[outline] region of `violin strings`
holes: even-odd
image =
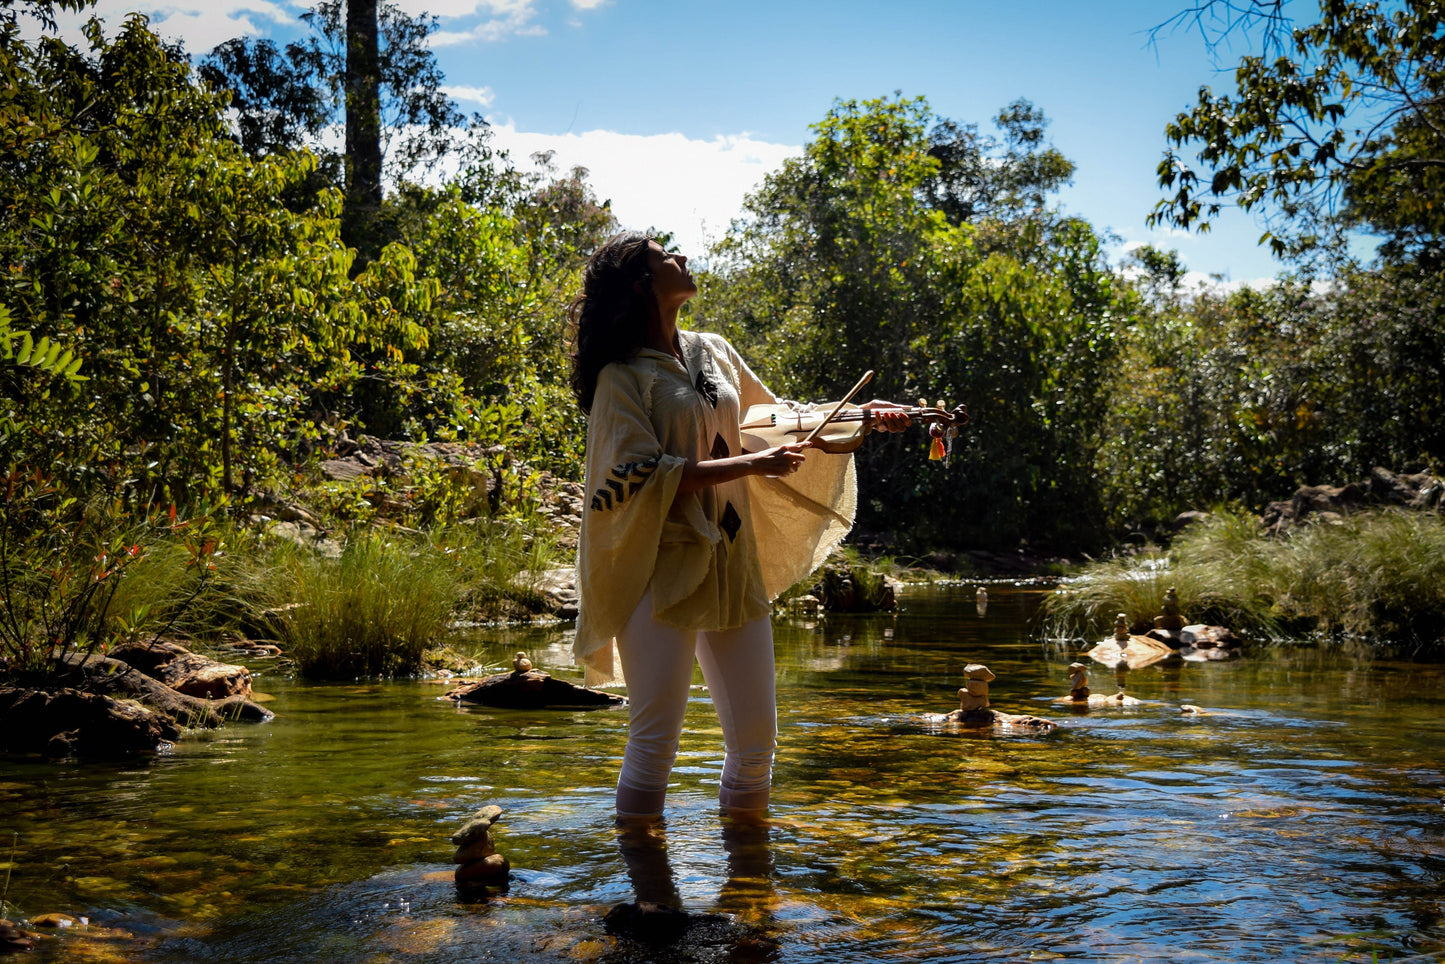
[[[855,421],[862,421],[869,417],[871,413],[863,412],[845,412],[839,414],[830,420],[828,424]],[[924,412],[929,410],[913,408],[903,410],[903,413],[913,417],[921,416]],[[775,414],[771,417],[775,426],[779,423],[779,416]]]

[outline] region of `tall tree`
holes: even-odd
[[[1005,218],[1043,209],[1050,195],[1071,181],[1075,165],[1044,139],[1048,122],[1043,111],[1024,98],[1007,105],[994,119],[1004,138],[979,133],[978,125],[942,119],[929,134],[928,154],[939,162],[937,171],[925,187],[932,204],[954,224],[993,218]]]
[[[730,336],[774,389],[796,398],[834,398],[868,368],[878,372],[871,390],[884,397],[967,403],[974,416],[948,469],[925,458],[926,438],[901,434],[875,440],[858,453],[860,488],[873,496],[858,507],[864,529],[918,534],[921,542],[1012,547],[1020,537],[1089,539],[1099,516],[1093,509],[1094,420],[1100,413],[1121,306],[1098,239],[1086,224],[1045,209],[1044,202],[1070,164],[1042,144],[1043,116],[1021,102],[1003,113],[1040,136],[1010,138],[1010,147],[967,134],[975,128],[936,120],[924,99],[897,98],[839,102],[814,129],[814,138],[746,200],[746,212],[720,247],[693,316]],[[953,146],[951,180],[942,180],[944,162],[935,149],[944,140]]]
[[[1277,57],[1254,53],[1241,59],[1235,74],[1236,92],[1222,95],[1201,87],[1197,105],[1165,128],[1171,146],[1158,168],[1159,184],[1170,193],[1157,204],[1150,222],[1204,230],[1227,202],[1248,210],[1267,207],[1276,215],[1264,237],[1279,255],[1300,254],[1319,244],[1321,224],[1364,227],[1385,235],[1384,255],[1438,263],[1444,257],[1445,207],[1438,200],[1445,195],[1445,4],[1438,0],[1406,0],[1386,6],[1360,0],[1321,0],[1319,22],[1289,31],[1285,42],[1280,14],[1285,0],[1248,4],[1270,15],[1265,36],[1281,48]],[[1197,144],[1201,173],[1176,149]],[[1238,0],[1216,0],[1197,9],[1240,7]]]
[[[343,225],[348,234],[347,242],[361,248],[360,239],[371,237],[370,227],[382,203],[381,86],[377,0],[346,0],[345,126],[346,186]]]
[[[279,50],[271,41],[237,38],[215,47],[201,64],[200,75],[214,86],[231,91],[243,148],[252,156],[307,147],[319,156],[322,175],[345,179],[348,241],[355,245],[371,237],[370,247],[379,248],[380,240],[368,226],[382,202],[384,183],[401,184],[432,168],[453,146],[455,134],[468,122],[441,89],[445,79],[425,41],[437,24],[435,17],[409,15],[385,0],[323,0],[301,17],[312,28],[310,37]],[[340,158],[322,146],[321,136],[327,126],[345,124],[345,149]]]

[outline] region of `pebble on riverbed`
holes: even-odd
[[[473,891],[487,887],[503,887],[507,883],[510,867],[508,860],[503,855],[496,853],[491,828],[500,818],[502,810],[499,806],[489,805],[479,810],[450,838],[457,848],[452,860],[457,866],[454,877],[459,888]]]
[[[23,931],[8,920],[0,919],[0,953],[34,949],[35,943],[33,936]]]

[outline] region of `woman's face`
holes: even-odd
[[[686,266],[688,258],[674,252],[669,252],[653,239],[648,241],[648,266],[652,276],[652,290],[661,309],[672,309],[680,306],[697,293],[698,288]]]

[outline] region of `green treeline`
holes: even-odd
[[[1270,190],[1293,231],[1273,234],[1298,270],[1265,291],[1188,291],[1177,255],[1147,248],[1111,265],[1100,231],[1052,203],[1074,166],[1048,143],[1045,114],[1024,99],[1004,107],[989,127],[936,116],[921,96],[839,102],[817,123],[803,152],[757,186],[738,222],[709,256],[688,324],[725,333],[776,391],[797,398],[834,398],[870,367],[877,397],[967,404],[973,416],[946,466],[928,460],[922,432],[874,439],[860,452],[861,526],[905,551],[936,547],[1094,551],[1131,530],[1225,502],[1254,509],[1304,483],[1351,481],[1375,466],[1437,470],[1445,453],[1445,285],[1440,268],[1440,72],[1412,47],[1390,68],[1435,98],[1342,164],[1344,146],[1302,157],[1266,120],[1299,104],[1266,95],[1291,80],[1241,66],[1239,103],[1207,99],[1166,132],[1176,146],[1207,141],[1217,168],[1213,197],[1256,203]],[[417,146],[361,240],[343,234],[344,163],[304,146],[319,109],[303,96],[290,123],[262,130],[229,112],[250,95],[274,121],[286,87],[225,87],[258,51],[218,47],[203,74],[134,16],[111,40],[92,28],[87,49],[23,38],[9,1],[0,10],[0,466],[73,514],[102,501],[117,511],[217,507],[239,521],[264,499],[297,500],[336,526],[370,521],[376,505],[315,471],[345,437],[478,442],[508,486],[493,516],[531,512],[528,469],[580,479],[583,424],[567,391],[566,307],[585,257],[617,224],[578,171],[526,176],[488,145],[485,124]],[[1160,174],[1172,194],[1158,217],[1184,223],[1207,217],[1201,178],[1171,153]],[[455,522],[455,497],[411,492],[401,523],[418,530]],[[1330,231],[1375,229],[1389,242],[1369,267],[1343,259]],[[1376,63],[1354,46],[1355,21],[1312,39],[1340,65]],[[1405,4],[1406,15],[1435,20],[1397,42],[1438,46],[1439,5]],[[1330,89],[1317,89],[1316,121],[1334,124]]]

